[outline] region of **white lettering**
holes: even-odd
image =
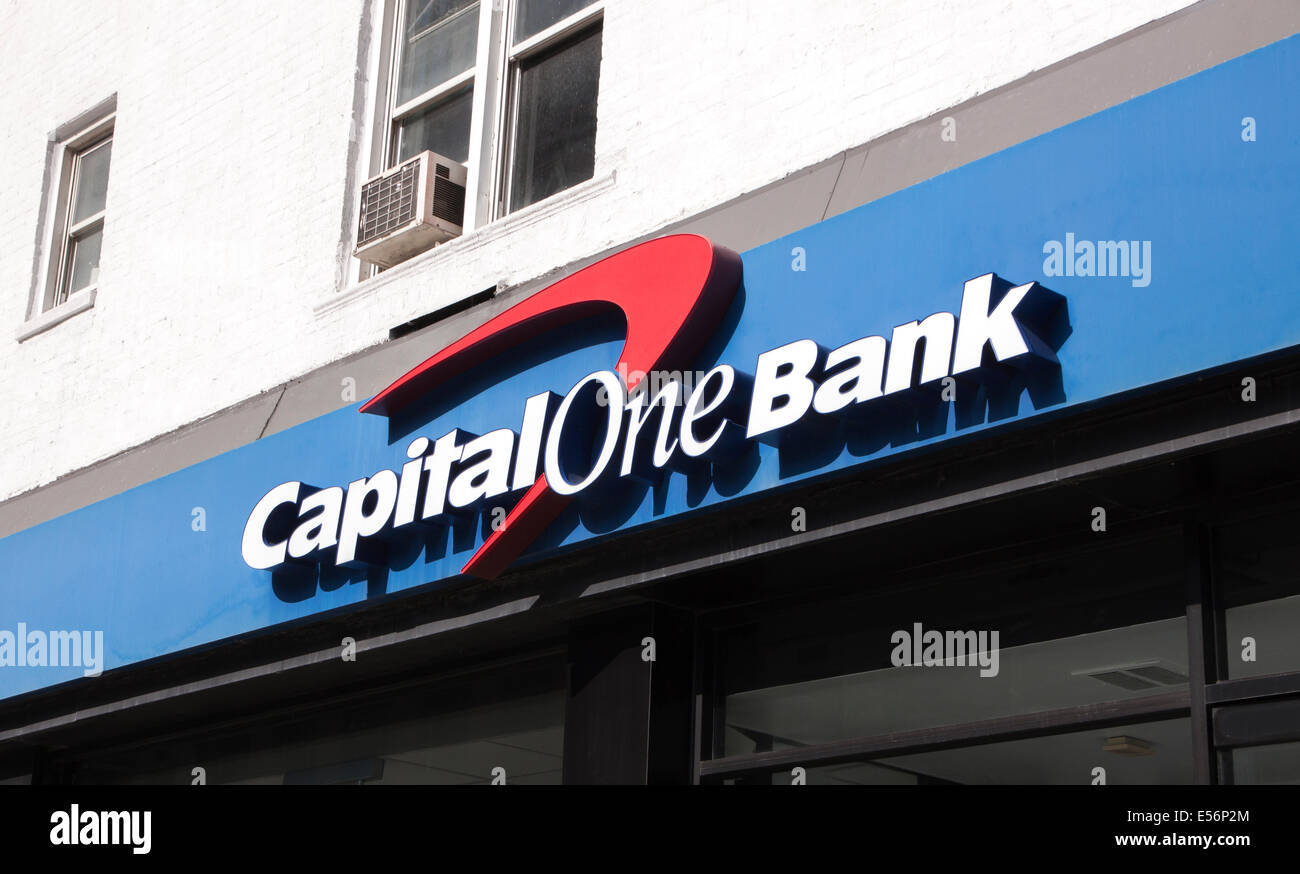
[[[607,371],[599,371],[585,377],[574,386],[563,400],[555,416],[547,441],[545,455],[545,470],[548,484],[557,494],[570,495],[580,492],[598,478],[612,457],[620,435],[623,411],[627,402],[622,383],[617,374]],[[585,477],[573,483],[567,479],[560,463],[560,447],[565,423],[575,400],[579,397],[584,387],[591,383],[598,383],[604,388],[608,402],[601,407],[607,414],[607,423],[603,442],[596,460]]]
[[[1015,309],[1037,284],[1032,282],[1008,290],[993,311],[989,311],[993,279],[993,274],[985,274],[965,283],[952,370],[954,375],[974,370],[981,365],[985,345],[990,346],[998,362],[1002,362],[1030,352],[1013,314]]]
[[[270,569],[285,562],[286,541],[268,542],[266,538],[266,527],[272,513],[282,505],[296,505],[302,482],[292,481],[279,485],[266,494],[255,506],[246,524],[242,541],[242,556],[247,565],[255,569]]]
[[[916,346],[921,339],[925,341],[923,360],[919,380],[920,384],[928,383],[948,375],[952,351],[955,320],[951,313],[939,312],[931,315],[921,322],[912,321],[894,328],[890,344],[888,369],[884,390],[886,395],[912,388]]]
[[[340,515],[344,496],[343,489],[335,486],[315,492],[304,499],[300,506],[299,518],[301,522],[290,537],[287,554],[294,559],[302,559],[315,551],[331,548],[337,543]],[[313,518],[308,514],[318,510]]]
[[[509,489],[511,463],[516,434],[507,429],[497,429],[467,443],[462,453],[462,461],[468,464],[455,478],[449,490],[448,501],[453,507],[464,508],[493,497],[505,494]],[[471,460],[481,455],[487,456],[470,464]]]
[[[817,344],[805,338],[758,355],[754,386],[748,418],[746,436],[752,438],[787,426],[797,421],[805,415],[814,398],[814,385],[809,376],[817,362],[819,351]]]
[[[698,457],[708,452],[722,436],[727,424],[725,420],[720,422],[711,435],[703,440],[697,439],[694,432],[694,423],[718,409],[727,399],[735,383],[735,370],[727,365],[718,365],[706,374],[688,400],[682,417],[681,428],[681,445],[685,454],[692,457]],[[718,391],[707,404],[701,405],[701,398],[706,397],[708,384],[716,375],[721,381]]]
[[[370,477],[356,480],[349,484],[343,511],[338,543],[337,565],[347,565],[355,563],[358,539],[376,534],[384,528],[392,516],[396,499],[397,477],[393,471],[385,469],[377,472]],[[374,496],[373,507],[368,512],[365,507],[371,496]]]
[[[813,407],[818,413],[829,414],[855,403],[861,403],[881,396],[887,344],[883,337],[872,336],[850,342],[831,351],[826,358],[825,370],[830,371],[842,364],[850,364],[826,379],[815,393]]]

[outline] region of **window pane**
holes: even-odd
[[[1190,721],[1186,718],[1103,728],[857,762],[806,768],[807,785],[931,785],[954,784],[977,785],[1091,785],[1104,773],[1105,785],[1158,785],[1191,783],[1193,758]],[[742,778],[733,782],[782,784],[791,782],[788,771],[758,778]]]
[[[517,43],[543,30],[591,4],[594,0],[517,0],[513,42]]]
[[[95,284],[98,278],[100,254],[102,239],[102,229],[70,242],[70,277],[67,291],[70,294]]]
[[[478,3],[467,0],[410,0],[407,4],[401,49],[402,56],[397,101],[400,105],[441,84],[474,66],[477,45],[478,23]]]
[[[1300,637],[1295,631],[1300,625],[1300,575],[1295,572],[1300,563],[1300,541],[1294,536],[1300,521],[1300,513],[1290,513],[1224,526],[1218,533],[1216,545],[1226,632],[1226,661],[1229,679],[1300,670]]]
[[[528,205],[592,177],[594,170],[597,95],[601,52],[601,31],[596,29],[557,49],[520,65],[510,211]]]
[[[400,123],[398,135],[398,163],[425,150],[429,150],[461,163],[467,160],[468,155],[473,89],[466,91],[423,112],[409,117]]]
[[[111,140],[79,155],[76,173],[76,191],[71,223],[75,224],[102,211],[105,206],[112,144]]]
[[[1285,743],[1232,749],[1232,783],[1239,785],[1300,785],[1300,742]]]
[[[996,718],[1186,690],[1188,674],[1180,538],[1174,536],[1069,555],[1054,555],[1030,564],[930,580],[881,581],[888,589],[878,594],[791,606],[726,631],[722,636],[723,755],[738,755]]]

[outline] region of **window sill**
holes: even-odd
[[[315,305],[312,310],[316,316],[321,316],[344,307],[415,270],[421,269],[433,262],[456,257],[458,253],[468,252],[564,211],[579,203],[596,198],[615,185],[617,171],[612,171],[606,175],[588,180],[529,206],[488,223],[468,233],[438,245],[368,279],[364,279],[336,295]]]
[[[55,326],[72,317],[93,307],[97,292],[96,287],[74,293],[64,302],[35,316],[19,327],[15,333],[16,340],[20,343]]]

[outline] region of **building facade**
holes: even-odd
[[[0,561],[11,570],[0,618],[0,780],[62,783],[1092,783],[1293,782],[1300,779],[1300,591],[1290,537],[1300,318],[1286,267],[1297,206],[1299,8],[1294,2],[1008,3],[649,3],[567,0],[344,0],[327,4],[9,4],[2,35],[10,76],[0,150],[8,333],[0,362],[22,401],[1,411]]]

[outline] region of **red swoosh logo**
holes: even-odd
[[[413,368],[361,407],[361,412],[388,416],[460,374],[542,334],[572,322],[614,308],[623,312],[628,334],[615,369],[626,373],[631,391],[643,373],[686,369],[718,326],[733,300],[741,275],[741,257],[699,235],[682,234],[659,238],[628,248],[568,276],[515,305]],[[543,473],[463,568],[461,572],[484,578],[495,578],[559,515],[571,499],[550,489]]]

